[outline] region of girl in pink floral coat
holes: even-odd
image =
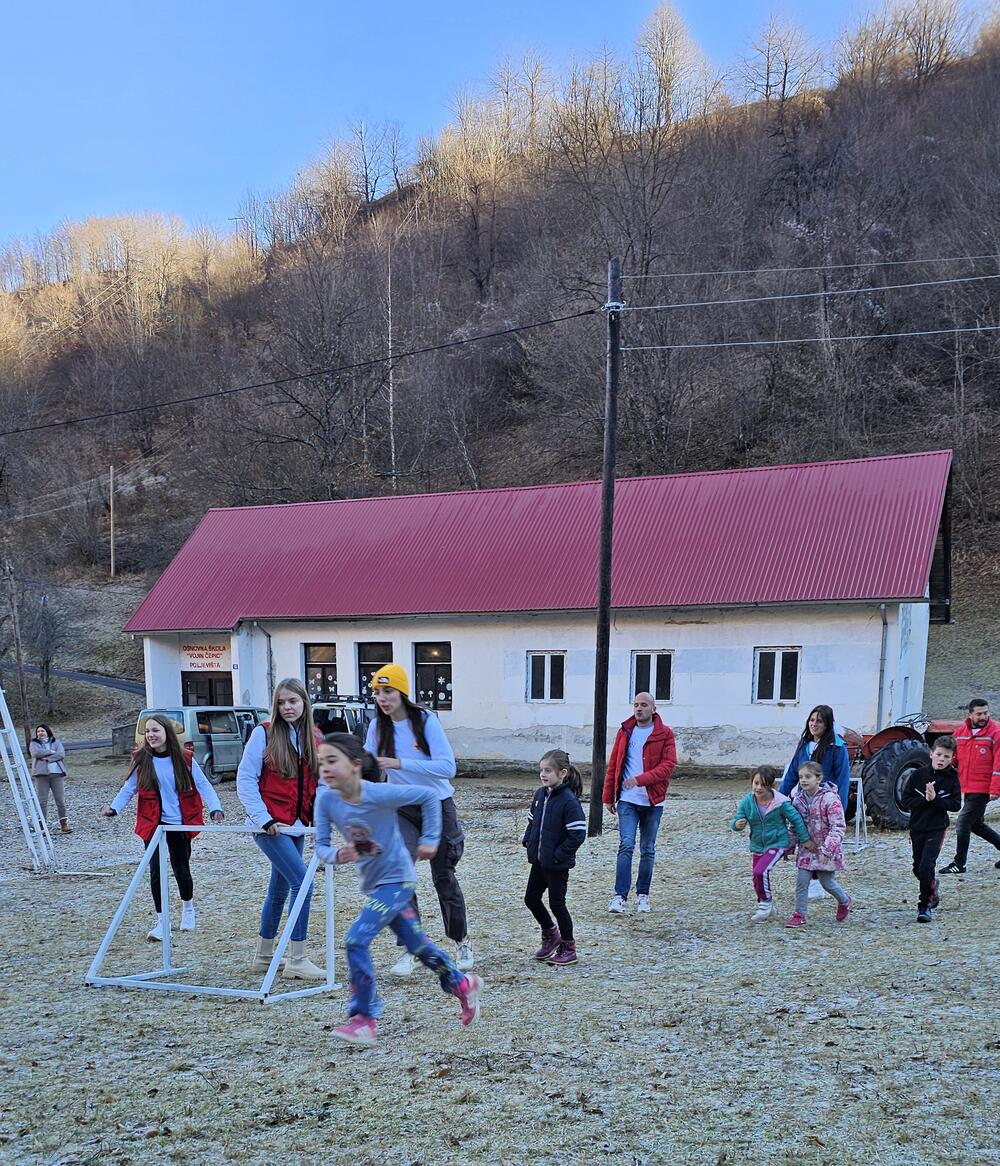
[[[809,840],[798,847],[795,910],[785,926],[796,927],[807,923],[808,891],[814,873],[824,889],[837,900],[836,921],[845,920],[851,907],[851,898],[836,880],[834,872],[844,870],[843,842],[846,826],[843,808],[836,787],[823,783],[823,769],[818,763],[807,762],[798,769],[798,783],[791,794],[791,801],[805,823],[809,834]]]

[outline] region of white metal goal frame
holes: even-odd
[[[265,1003],[288,1000],[332,991],[341,988],[335,979],[335,932],[333,867],[325,866],[326,915],[325,926],[325,982],[294,990],[274,993],[272,987],[294,927],[303,907],[310,887],[314,884],[319,863],[318,855],[313,854],[298,892],[288,911],[287,921],[276,943],[272,959],[259,989],[244,989],[182,982],[162,978],[185,973],[192,965],[173,966],[171,942],[168,855],[165,837],[168,832],[227,833],[260,833],[257,828],[250,826],[198,825],[160,825],[157,829],[134,874],[93,960],[85,979],[86,986],[103,987],[109,986],[255,1000]],[[162,966],[146,972],[117,976],[101,976],[101,967],[154,855],[158,854],[164,932],[162,942]],[[313,828],[296,827],[281,831],[286,833],[314,835]]]
[[[47,873],[55,869],[55,851],[52,837],[43,813],[12,719],[4,690],[0,687],[0,756],[11,791],[16,812],[28,848],[35,873]]]
[[[854,846],[856,855],[868,847],[868,827],[863,780],[861,773],[851,774],[851,781],[856,783],[855,835]]]

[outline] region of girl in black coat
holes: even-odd
[[[569,871],[575,864],[575,855],[586,836],[586,820],[579,798],[582,791],[582,778],[563,750],[551,750],[544,754],[539,763],[540,788],[533,798],[523,841],[531,867],[524,902],[542,929],[542,944],[534,957],[556,966],[575,964],[577,959],[572,919],[565,905]],[[542,896],[546,889],[555,923],[543,903]]]

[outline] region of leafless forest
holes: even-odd
[[[823,52],[791,26],[772,20],[737,64],[718,71],[704,58],[669,5],[655,9],[629,58],[596,57],[556,75],[539,59],[503,63],[479,94],[457,100],[451,125],[435,139],[410,143],[396,124],[358,124],[283,190],[248,196],[228,237],[157,214],[67,222],[45,237],[9,242],[0,258],[0,500],[5,527],[35,572],[84,572],[108,562],[109,466],[114,464],[118,569],[137,573],[164,565],[207,507],[567,480],[599,473],[603,410],[604,329],[600,314],[411,356],[416,350],[597,308],[605,301],[607,258],[622,256],[628,308],[674,305],[624,315],[624,345],[654,349],[627,354],[623,368],[620,474],[673,472],[954,446],[957,456],[955,501],[961,521],[993,521],[1000,511],[994,440],[1000,412],[1000,208],[1000,10],[969,15],[955,0],[915,0],[875,12]],[[736,345],[802,337],[811,343]]]

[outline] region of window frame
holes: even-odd
[[[801,693],[801,681],[802,645],[764,645],[754,648],[751,696],[751,703],[759,705],[794,705],[800,703]],[[772,685],[772,697],[759,697],[760,658],[763,653],[774,653],[774,665]],[[781,697],[781,689],[784,660],[785,654],[794,654],[796,660],[795,673],[795,693],[793,697]]]
[[[302,644],[303,675],[306,689],[312,702],[325,702],[339,697],[339,680],[337,650],[337,642],[309,642]],[[327,691],[326,678],[323,678],[322,693],[315,695],[311,692],[309,673],[310,668],[322,668],[324,671],[332,667],[334,676],[332,693]],[[333,661],[309,661],[309,650],[314,648],[332,649]]]
[[[669,704],[673,702],[674,670],[673,664],[675,653],[675,649],[635,649],[631,651],[630,662],[629,693],[630,702],[634,702],[637,690],[636,671],[636,663],[637,657],[645,655],[650,657],[650,676],[652,683],[649,690],[657,703]],[[657,663],[655,677],[653,673],[653,661],[665,656],[669,661],[669,681],[668,685],[669,695],[665,697],[658,696],[656,690],[657,681],[659,676],[659,664]]]
[[[566,703],[566,660],[568,653],[563,649],[544,649],[542,650],[526,650],[525,699],[526,703],[545,704]],[[532,660],[539,657],[545,661],[543,677],[543,696],[539,697],[532,696]],[[561,660],[561,677],[562,695],[555,698],[551,696],[552,684],[552,661],[555,657]]]
[[[370,692],[370,681],[372,676],[381,668],[388,664],[393,662],[393,641],[356,641],[354,645],[354,656],[357,673],[359,695]],[[387,659],[377,661],[374,668],[370,669],[367,676],[363,673],[361,651],[363,645],[367,647],[374,644],[379,644],[388,648],[389,652]],[[373,661],[365,660],[366,664]]]
[[[454,707],[454,683],[452,641],[434,640],[436,641],[416,641],[412,643],[413,691],[413,699],[434,711],[451,712]],[[446,687],[447,697],[445,703],[439,703],[436,698],[438,687],[436,681],[431,690],[431,699],[421,700],[420,669],[431,667],[446,669],[448,677]],[[447,658],[442,657],[436,661],[422,661],[418,659],[420,648],[443,647],[447,649]]]

